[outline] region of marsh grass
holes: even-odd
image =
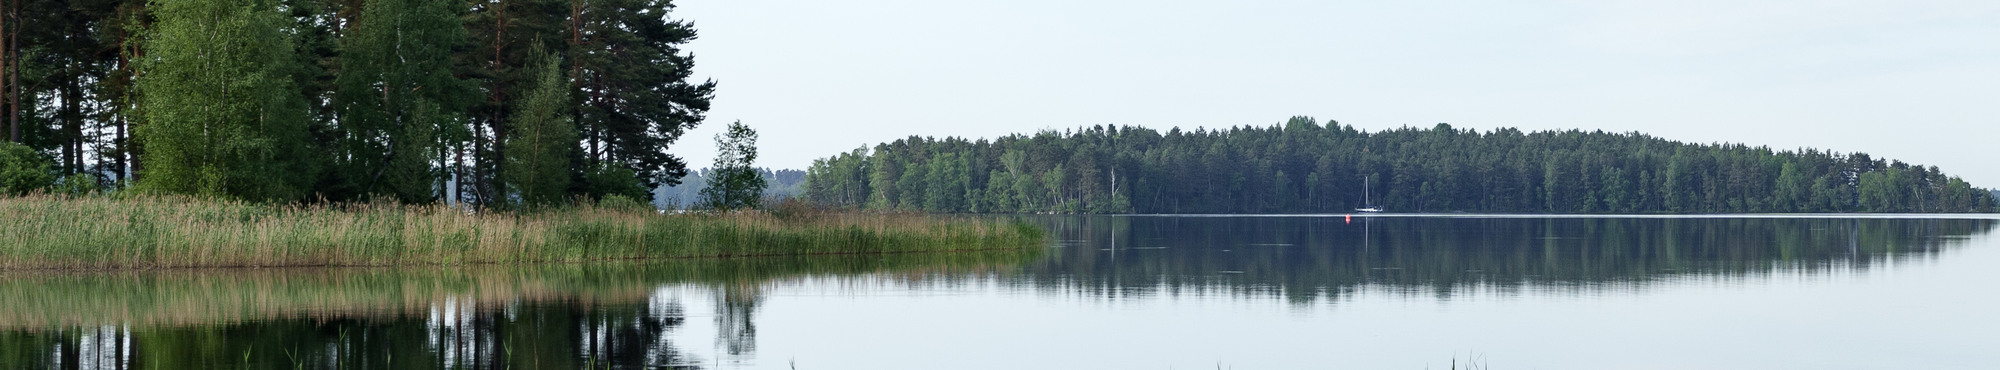
[[[383,266],[492,264],[681,258],[833,254],[856,254],[1021,249],[1041,246],[1044,231],[1023,223],[898,213],[829,212],[790,206],[771,212],[659,214],[646,207],[588,205],[531,212],[473,212],[442,205],[359,204],[338,206],[288,206],[161,196],[83,197],[35,195],[0,199],[0,270],[47,269],[123,269],[212,267]]]

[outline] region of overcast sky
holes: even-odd
[[[1636,131],[1688,142],[1737,142],[1783,149],[1807,147],[1856,152],[1940,167],[1981,187],[2000,187],[2000,9],[2000,1],[1681,0],[1675,1],[1091,1],[1087,0],[901,1],[680,0],[673,17],[694,22],[701,37],[686,47],[696,54],[696,75],[720,83],[709,120],[670,150],[705,168],[713,160],[713,134],[738,119],[761,131],[761,166],[804,169],[815,158],[912,135],[982,137],[1102,124],[1135,125],[1160,129],[1275,124],[1298,114],[1374,130],[1441,123],[1484,131],[1501,127]]]

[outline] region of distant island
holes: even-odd
[[[868,209],[890,209],[950,213],[1344,213],[1371,205],[1392,212],[1454,212],[1610,214],[1922,212],[1996,212],[2000,193],[1975,187],[1932,166],[1815,149],[1777,150],[1756,145],[1685,143],[1642,134],[1578,130],[1526,132],[1511,128],[1480,132],[1440,124],[1427,129],[1408,127],[1371,133],[1301,115],[1276,126],[1160,131],[1142,127],[1098,126],[987,139],[912,137],[815,160],[808,170],[804,197],[820,204]]]

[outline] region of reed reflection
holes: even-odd
[[[335,369],[358,368],[415,369],[663,369],[700,369],[703,360],[686,352],[670,336],[687,321],[686,308],[675,296],[656,294],[662,286],[689,286],[718,293],[718,339],[733,357],[749,358],[755,351],[754,313],[773,283],[809,277],[844,279],[908,270],[961,274],[1017,267],[1039,256],[1034,253],[962,253],[793,258],[683,260],[647,263],[419,269],[218,270],[0,275],[0,369]]]
[[[724,360],[737,365],[756,359],[759,314],[774,291],[848,291],[862,294],[945,293],[1003,290],[1115,300],[1165,296],[1286,300],[1293,303],[1338,302],[1372,290],[1447,297],[1471,289],[1510,291],[1530,288],[1580,292],[1640,289],[1681,278],[1738,279],[1776,273],[1824,274],[1867,270],[1888,264],[1934,258],[1993,232],[1996,220],[1712,218],[1359,218],[1155,217],[1031,217],[1052,230],[1054,248],[1032,253],[953,253],[747,259],[716,259],[512,267],[498,266],[405,269],[296,269],[0,274],[0,368],[42,369],[387,368],[395,369],[698,368]],[[689,306],[662,287],[683,287],[712,302],[716,354],[696,355],[674,335],[689,324]]]

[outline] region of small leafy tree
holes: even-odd
[[[701,207],[722,210],[749,208],[757,205],[767,184],[761,174],[752,167],[757,155],[755,143],[758,135],[755,131],[738,121],[729,125],[727,132],[716,137],[718,152],[711,174],[707,178],[707,187],[701,191]]]

